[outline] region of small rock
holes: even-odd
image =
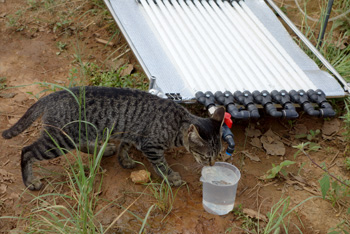
[[[28,96],[23,94],[24,93],[21,93],[17,95],[16,96],[14,99],[15,102],[19,104],[24,104],[22,103],[28,99]]]
[[[3,98],[8,98],[6,99],[12,98],[17,94],[15,93],[0,93],[0,97]]]
[[[146,183],[150,181],[150,172],[149,172],[145,170],[138,170],[140,171],[135,171],[131,172],[130,179],[131,177],[132,182],[134,182],[136,184],[141,184]]]

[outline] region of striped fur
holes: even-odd
[[[39,138],[32,144],[23,148],[21,158],[22,177],[25,185],[32,190],[39,190],[42,185],[40,180],[33,178],[32,165],[35,161],[55,158],[61,155],[61,151],[56,146],[52,139],[61,147],[67,150],[73,149],[75,144],[81,144],[81,150],[86,152],[95,146],[90,142],[95,142],[96,137],[103,141],[103,134],[106,128],[113,129],[111,138],[120,139],[121,143],[118,150],[118,158],[121,165],[125,168],[132,168],[136,165],[127,153],[131,145],[142,151],[151,163],[158,174],[166,176],[173,185],[177,186],[182,183],[180,175],[169,168],[164,156],[164,151],[173,147],[184,146],[195,158],[199,162],[207,162],[215,158],[221,150],[221,127],[224,115],[224,108],[218,108],[212,118],[200,118],[189,113],[186,109],[170,100],[165,100],[145,92],[137,90],[99,87],[77,87],[71,89],[77,99],[68,91],[61,91],[53,93],[41,99],[31,107],[15,125],[1,134],[4,138],[9,139],[18,135],[31,125],[35,120],[41,116],[44,130]],[[113,155],[114,149],[105,154]],[[80,119],[86,121],[79,124]],[[92,124],[84,124],[88,122]]]

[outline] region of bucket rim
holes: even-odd
[[[230,163],[224,162],[214,162],[216,163],[212,166],[209,167],[218,166],[224,167],[230,169],[237,175],[238,179],[236,183],[234,184],[228,184],[216,185],[222,187],[234,186],[238,186],[238,184],[241,178],[241,174],[239,169],[234,165]],[[202,183],[206,183],[213,184],[213,183],[205,181],[202,180],[203,176],[201,174],[200,180]],[[203,167],[202,170],[203,172],[203,170],[205,167]],[[232,169],[236,168],[235,169],[235,170]],[[209,166],[205,166],[207,167]]]

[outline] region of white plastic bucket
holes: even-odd
[[[236,196],[237,186],[241,176],[239,169],[233,165],[225,162],[217,162],[212,166],[207,166],[203,167],[202,171],[202,175],[199,181],[203,182],[203,206],[206,211],[212,214],[220,215],[224,215],[228,213],[233,209]]]

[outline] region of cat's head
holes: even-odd
[[[222,149],[222,143],[221,138],[222,132],[221,128],[224,120],[225,111],[224,107],[218,107],[215,111],[211,117],[206,119],[199,119],[193,124],[191,124],[187,132],[187,137],[188,141],[186,147],[189,152],[193,155],[197,162],[206,164],[212,162],[220,153]]]

